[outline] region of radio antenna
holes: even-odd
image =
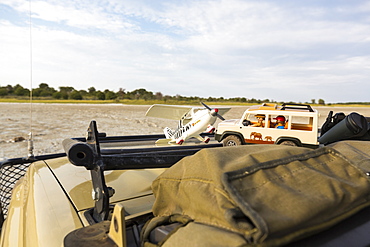
[[[32,107],[33,93],[32,91],[33,87],[32,83],[33,81],[33,66],[32,68],[33,63],[33,59],[32,54],[33,56],[32,43],[32,9],[31,0],[29,0],[29,33],[30,53],[30,132],[28,138],[28,159],[32,159],[34,158],[33,149],[34,149],[33,142],[32,127],[33,129],[33,114],[32,116],[33,111]]]

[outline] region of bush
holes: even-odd
[[[53,93],[52,97],[56,99],[61,99],[62,97],[62,93],[60,92],[57,92]]]
[[[96,93],[96,96],[99,101],[100,100],[105,100],[105,94],[103,92],[99,91]]]
[[[71,92],[69,97],[71,98],[69,99],[78,100],[82,100],[83,98],[81,94],[77,91],[73,91]]]
[[[8,94],[8,90],[5,88],[0,88],[0,96],[6,96]]]

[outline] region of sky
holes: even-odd
[[[28,88],[36,88],[41,82],[57,89],[61,86],[71,86],[78,90],[93,87],[99,90],[117,91],[121,88],[130,91],[141,88],[166,95],[233,98],[240,97],[281,101],[309,102],[323,98],[326,103],[347,102],[370,102],[370,1],[360,0],[254,0],[101,0],[97,1],[79,0],[0,0],[0,86],[19,84]]]

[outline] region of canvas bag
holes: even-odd
[[[370,142],[358,141],[343,141],[317,150],[279,145],[254,145],[205,149],[192,156],[184,158],[157,178],[152,185],[156,200],[152,210],[155,216],[143,230],[143,246],[215,246],[215,240],[218,246],[279,246],[312,235],[329,227],[352,215],[370,204],[370,187],[369,178],[366,174],[370,169]],[[160,242],[154,245],[149,241],[149,233],[158,225],[176,222],[173,218],[186,219],[181,225]]]

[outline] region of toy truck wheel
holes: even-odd
[[[242,144],[240,138],[238,136],[234,135],[230,135],[228,136],[222,140],[223,146],[237,146]]]
[[[284,140],[286,141],[282,141],[282,142],[278,144],[282,145],[293,146],[297,146],[297,145],[294,141]]]

